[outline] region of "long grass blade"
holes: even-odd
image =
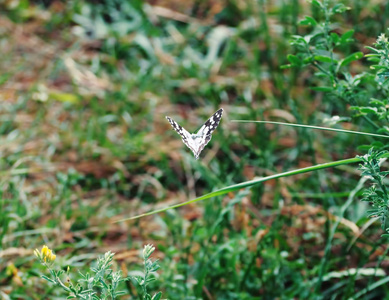
[[[338,166],[341,165],[350,164],[354,163],[361,162],[361,159],[357,158],[353,158],[349,159],[341,160],[338,161],[321,164],[316,165],[308,167],[285,172],[265,177],[263,177],[229,186],[223,188],[194,199],[188,201],[152,211],[132,217],[119,220],[114,223],[132,220],[143,217],[163,212],[168,210],[173,209],[203,200],[207,199],[245,188],[250,187],[269,180],[284,177],[300,174]]]
[[[355,131],[350,130],[340,129],[325,127],[316,126],[300,124],[269,121],[260,121],[240,120],[231,120],[231,122],[250,123],[263,123],[281,125],[289,126],[294,127],[308,128],[313,129],[331,131],[347,133],[363,135],[378,137],[385,138],[389,138],[389,135],[385,135],[370,133]]]

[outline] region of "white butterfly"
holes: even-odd
[[[191,149],[194,154],[195,158],[198,159],[201,152],[211,139],[211,136],[213,132],[217,127],[222,117],[223,109],[221,108],[212,115],[204,124],[198,131],[197,133],[191,134],[176,122],[169,117],[165,116],[170,123],[175,131],[181,136],[183,141],[187,147]]]

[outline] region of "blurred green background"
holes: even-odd
[[[134,221],[114,223],[121,219],[189,200],[233,184],[298,168],[363,155],[371,145],[378,142],[369,137],[265,124],[235,123],[230,120],[266,120],[333,127],[370,132],[386,127],[387,119],[369,118],[354,107],[367,104],[370,98],[387,98],[387,88],[377,85],[368,60],[357,56],[336,70],[324,57],[343,59],[358,52],[369,53],[365,46],[372,46],[389,25],[389,4],[385,1],[344,0],[345,7],[328,16],[316,1],[215,0],[171,1],[55,1],[2,0],[0,6],[0,290],[3,299],[64,299],[67,295],[40,278],[46,271],[33,255],[33,250],[46,244],[57,253],[57,268],[72,268],[72,280],[78,279],[76,269],[85,270],[96,257],[109,250],[116,253],[115,268],[122,270],[125,276],[142,269],[141,251],[144,244],[154,243],[161,268],[149,289],[163,292],[164,299],[387,299],[388,285],[377,282],[387,282],[387,246],[380,238],[382,231],[378,222],[372,222],[366,217],[367,203],[359,201],[362,187],[357,166],[351,165],[283,178]],[[225,109],[222,121],[197,162],[165,118],[167,114],[192,133],[219,108]],[[130,281],[121,287],[134,299],[142,297]],[[354,198],[341,219],[338,215],[350,195]],[[302,51],[296,35],[311,43]],[[323,1],[324,5],[334,8],[340,1]],[[331,230],[336,222],[340,222],[331,239]]]

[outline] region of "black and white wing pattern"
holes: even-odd
[[[201,152],[211,139],[212,134],[219,124],[223,113],[223,109],[221,108],[211,116],[199,130],[196,134],[191,134],[187,131],[170,117],[166,116],[167,119],[170,123],[175,131],[181,136],[184,143],[187,147],[191,149],[194,154],[195,158],[198,159]]]
[[[185,145],[190,148],[193,152],[195,152],[195,148],[192,146],[194,146],[192,142],[191,134],[187,131],[185,129],[172,119],[170,117],[166,116],[167,120],[169,121],[173,128],[181,137]]]

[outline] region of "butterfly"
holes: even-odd
[[[209,142],[211,140],[211,136],[213,132],[219,124],[223,113],[223,109],[221,108],[212,115],[196,133],[191,134],[176,122],[172,119],[166,115],[166,118],[170,123],[174,130],[181,136],[184,143],[193,152],[196,159],[198,159],[200,154],[204,148]]]

